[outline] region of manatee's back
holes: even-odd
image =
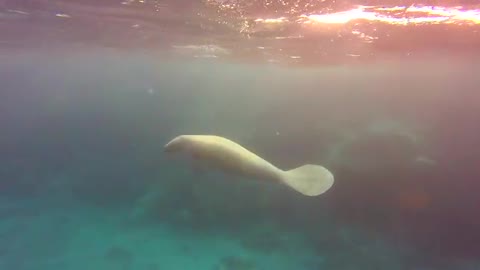
[[[191,137],[192,143],[192,153],[195,157],[212,165],[220,168],[226,171],[256,177],[272,177],[272,172],[276,173],[278,169],[260,157],[238,144],[225,138],[217,136],[201,135],[196,135]]]

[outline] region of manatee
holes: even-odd
[[[180,135],[173,139],[164,146],[165,153],[185,153],[191,156],[195,160],[205,165],[208,169],[218,170],[235,175],[249,177],[258,180],[264,180],[282,184],[306,196],[315,196],[323,194],[331,188],[334,182],[334,176],[329,170],[322,166],[318,165],[308,164],[286,171],[278,168],[269,162],[229,139],[223,137],[212,135]]]

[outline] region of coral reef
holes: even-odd
[[[118,246],[112,246],[106,251],[104,255],[105,259],[114,265],[117,269],[124,270],[128,270],[132,269],[133,265],[134,257],[133,253],[126,249],[122,247]]]
[[[219,263],[213,270],[257,270],[257,268],[254,263],[250,260],[246,258],[238,256],[226,256],[221,259]]]

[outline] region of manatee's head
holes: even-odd
[[[182,151],[186,150],[186,149],[188,145],[188,139],[186,136],[182,135],[177,137],[176,137],[169,142],[164,146],[164,151],[168,153],[182,152]]]

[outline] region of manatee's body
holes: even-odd
[[[262,180],[278,181],[303,194],[309,196],[314,196],[322,194],[329,189],[333,185],[334,179],[333,175],[325,168],[321,166],[308,164],[292,170],[284,171],[280,169],[236,143],[223,137],[207,135],[182,135],[175,138],[165,145],[165,151],[170,152],[185,152],[191,154],[193,158],[226,172]]]

